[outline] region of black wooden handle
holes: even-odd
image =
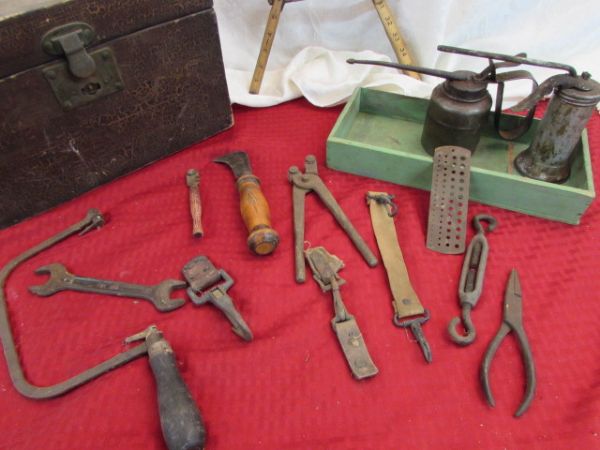
[[[169,450],[196,450],[204,447],[206,433],[200,413],[190,393],[177,368],[174,353],[167,341],[163,337],[159,331],[148,336],[147,341],[149,360],[156,382],[160,419],[163,436]]]

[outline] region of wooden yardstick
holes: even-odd
[[[272,6],[268,18],[258,58],[252,79],[249,91],[252,94],[258,94],[260,89],[270,53],[277,29],[281,13],[286,2],[301,1],[302,0],[269,0],[269,2]]]
[[[408,50],[403,39],[398,27],[395,22],[392,13],[386,0],[372,0],[381,20],[387,35],[391,43],[399,63],[411,65],[416,65]],[[410,71],[404,71],[404,73],[418,80],[421,80],[420,74]]]

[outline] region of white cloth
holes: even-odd
[[[228,85],[232,102],[250,106],[269,106],[302,96],[317,106],[327,106],[345,101],[357,86],[369,86],[419,97],[428,96],[432,88],[440,82],[439,78],[425,76],[421,83],[392,69],[345,64],[348,57],[395,61],[395,55],[371,0],[306,0],[287,3],[283,10],[259,96],[249,94],[248,89],[258,54],[270,6],[267,0],[215,0]],[[484,59],[440,53],[436,50],[438,44],[510,54],[526,51],[529,57],[573,65],[579,71],[589,71],[600,81],[600,6],[597,0],[387,0],[404,38],[418,65],[448,70],[465,69],[481,71],[487,63]],[[504,106],[510,106],[528,94],[531,86],[528,82],[517,81],[507,84]],[[540,82],[557,72],[548,69],[526,66]]]

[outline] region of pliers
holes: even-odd
[[[295,248],[295,276],[298,283],[305,283],[304,240],[305,222],[305,198],[307,194],[314,191],[320,198],[341,227],[346,233],[369,266],[373,267],[377,265],[378,260],[369,248],[326,186],[318,175],[317,161],[314,155],[307,155],[305,159],[305,174],[296,166],[289,167],[288,179],[293,186],[293,205]]]
[[[491,391],[489,380],[489,371],[492,360],[503,339],[512,331],[515,335],[519,343],[526,373],[526,387],[524,396],[521,404],[515,413],[515,417],[519,417],[525,413],[529,407],[534,397],[536,386],[536,378],[535,367],[533,357],[526,334],[523,327],[522,316],[522,295],[519,277],[516,269],[513,269],[509,277],[506,289],[503,310],[503,320],[500,329],[489,345],[482,360],[480,376],[482,385],[487,401],[490,406],[495,406],[495,401]]]

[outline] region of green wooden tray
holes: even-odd
[[[432,159],[423,149],[419,141],[429,100],[420,99],[366,88],[358,88],[340,115],[327,141],[327,166],[333,169],[422,189],[431,190]],[[499,138],[495,132],[491,120],[483,130],[481,140],[472,158],[470,199],[484,203],[527,214],[571,224],[578,224],[583,214],[595,197],[587,134],[585,130],[575,152],[571,176],[565,184],[555,184],[534,180],[520,175],[513,166],[514,157],[527,148],[540,121],[535,120],[529,132],[516,141],[508,142]],[[522,119],[516,116],[504,115],[503,120],[509,126]]]

